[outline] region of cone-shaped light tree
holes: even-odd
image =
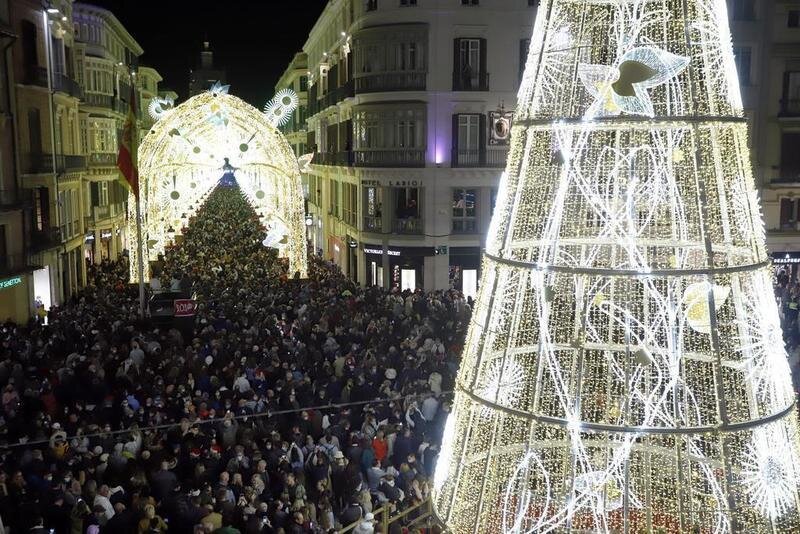
[[[510,153],[488,239],[480,290],[457,381],[457,390],[434,480],[435,511],[455,533],[635,532],[674,533],[800,532],[798,484],[800,477],[795,399],[773,291],[762,220],[752,172],[725,0],[541,0],[519,98]]]

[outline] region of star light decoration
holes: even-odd
[[[595,102],[586,113],[587,117],[612,116],[624,113],[635,115],[654,116],[654,110],[648,89],[661,85],[674,78],[688,66],[689,58],[676,55],[652,46],[634,48],[623,54],[613,66],[581,64],[577,70],[582,83],[594,98]]]
[[[151,118],[155,121],[159,121],[174,108],[174,99],[170,97],[153,97],[148,106],[148,112]]]
[[[276,127],[286,125],[291,117],[291,115],[299,105],[299,97],[292,89],[284,88],[279,91],[264,107],[264,112],[271,123]]]
[[[433,485],[436,514],[454,534],[482,532],[545,533],[693,532],[724,534],[739,532],[800,532],[799,452],[797,408],[773,290],[764,230],[748,149],[747,126],[738,92],[725,0],[542,0],[518,97],[511,147],[487,240],[479,293],[475,303]]]

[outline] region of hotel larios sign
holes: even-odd
[[[0,281],[0,290],[6,289],[17,285],[22,282],[22,278],[18,276]]]

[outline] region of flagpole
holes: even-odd
[[[139,314],[142,319],[145,315],[145,296],[144,273],[144,260],[142,230],[142,221],[140,199],[142,193],[137,177],[137,193],[139,194],[134,195],[136,207],[137,251],[137,263],[139,283]],[[131,155],[134,172],[138,172],[138,117],[134,109],[134,122],[131,134]],[[131,77],[132,91],[135,96],[136,78],[136,70],[131,67]]]

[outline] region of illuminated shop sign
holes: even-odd
[[[363,251],[367,254],[381,255],[385,253],[382,249],[378,249],[366,247],[364,247]],[[394,250],[386,250],[386,254],[390,256],[400,256],[400,251]]]
[[[9,288],[17,285],[23,282],[21,277],[14,277],[12,278],[0,281],[0,290]]]

